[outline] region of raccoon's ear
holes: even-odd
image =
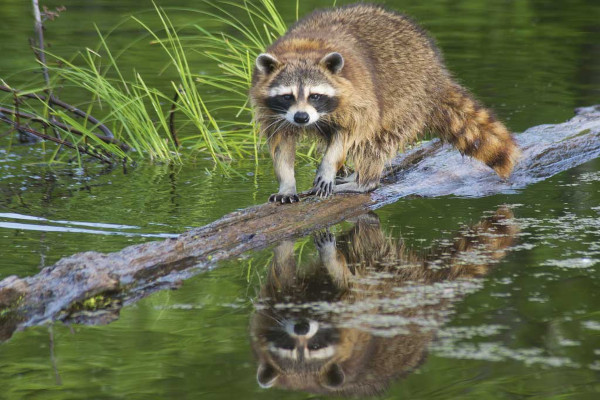
[[[319,63],[326,68],[332,73],[335,74],[339,73],[342,69],[344,65],[344,58],[339,52],[333,52],[328,54],[321,59]]]
[[[264,74],[269,74],[274,71],[277,67],[281,65],[280,61],[276,59],[273,55],[266,53],[262,53],[257,56],[256,62],[256,66],[259,71]]]
[[[272,387],[276,380],[279,374],[271,364],[267,363],[261,362],[258,367],[257,374],[257,381],[261,388],[268,388]]]
[[[336,389],[340,387],[344,383],[345,379],[345,375],[340,365],[336,363],[330,365],[322,378],[322,385],[330,389]]]

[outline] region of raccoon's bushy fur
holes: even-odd
[[[416,24],[407,17],[375,5],[358,4],[344,7],[317,11],[300,20],[258,57],[250,94],[256,117],[270,145],[276,174],[280,184],[279,193],[271,197],[271,201],[293,202],[297,200],[294,173],[295,141],[302,132],[311,131],[323,137],[328,145],[317,173],[312,192],[325,197],[333,192],[362,192],[372,190],[377,186],[386,162],[404,145],[413,141],[423,132],[432,131],[463,153],[484,162],[505,179],[509,176],[518,157],[519,151],[510,132],[470,95],[468,91],[456,83],[444,66],[441,55],[430,37]],[[352,181],[335,183],[335,174],[348,156],[352,159],[356,172]],[[285,102],[285,95],[272,90],[281,87],[301,88],[290,94],[293,98]],[[306,87],[312,87],[319,98],[312,101]],[[298,110],[291,120],[290,109]]]

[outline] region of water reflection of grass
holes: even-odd
[[[113,131],[116,143],[108,143],[96,136],[97,126],[88,121],[79,119],[47,102],[27,101],[20,110],[43,116],[48,122],[53,115],[79,132],[58,128],[61,138],[77,145],[87,146],[95,152],[108,155],[115,160],[147,159],[180,163],[184,157],[196,154],[209,155],[220,170],[228,173],[235,172],[228,161],[245,157],[259,158],[260,142],[247,99],[255,57],[274,39],[286,31],[286,24],[271,0],[246,0],[240,3],[204,0],[214,11],[182,9],[178,11],[195,12],[233,30],[233,33],[213,32],[194,24],[194,36],[179,36],[180,29],[175,27],[165,10],[155,5],[160,22],[159,29],[155,29],[138,17],[130,17],[145,30],[152,41],[166,57],[175,76],[165,90],[153,87],[135,70],[131,79],[119,57],[124,53],[112,51],[106,39],[117,30],[104,35],[97,29],[100,41],[96,49],[87,48],[70,59],[49,53],[53,90],[63,87],[63,91],[83,91],[90,99],[86,112],[93,115],[102,115],[101,121]],[[203,75],[193,71],[188,55],[198,53],[219,65],[218,73]],[[207,88],[219,91],[218,101],[207,100],[203,93]],[[49,161],[54,162],[73,155],[56,151]],[[245,18],[240,19],[233,14],[240,9],[245,12]],[[126,146],[134,148],[133,152],[123,151]]]

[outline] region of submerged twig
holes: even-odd
[[[17,128],[16,123],[6,116],[0,111],[0,120],[7,123],[11,125],[17,129],[46,140],[77,150],[82,153],[89,155],[105,163],[112,164],[112,160],[107,155],[103,154],[95,154],[92,150],[80,145],[76,145],[65,140],[57,138],[35,130],[29,127],[24,126],[20,126]]]
[[[51,104],[58,106],[74,114],[75,115],[85,119],[91,123],[94,124],[97,129],[104,133],[105,137],[114,138],[114,135],[111,130],[94,117],[72,105],[65,102],[56,98],[57,97],[53,97],[49,100]],[[21,97],[29,98],[38,100],[45,103],[48,99],[44,96],[33,93],[29,93],[18,96]],[[10,92],[18,94],[18,91],[7,86],[0,85],[0,91]]]
[[[175,122],[175,113],[177,105],[177,102],[179,98],[179,92],[177,89],[173,98],[173,103],[170,109],[169,114],[169,129],[171,137],[176,147],[177,147],[181,146],[176,133]]]
[[[50,84],[50,79],[46,61],[44,46],[44,38],[43,33],[44,27],[42,21],[38,0],[32,0],[33,9],[35,21],[34,25],[37,38],[37,47],[31,46],[36,57],[41,64],[42,72],[46,86],[45,91],[47,94],[48,101],[46,103],[46,107],[50,107],[50,101],[53,97],[52,88]],[[60,139],[60,133],[54,126],[53,128],[55,136]],[[57,122],[57,118],[53,115],[49,115],[50,122]]]
[[[14,91],[13,93],[13,98],[15,109],[15,119],[16,125],[8,132],[11,133],[16,130],[19,135],[19,140],[21,143],[25,143],[31,140],[37,142],[38,138],[32,135],[29,135],[19,129],[21,125],[19,108],[20,102],[18,97]]]
[[[48,96],[52,96],[49,76],[44,49],[44,42],[43,29],[44,29],[41,17],[41,13],[39,8],[39,4],[38,0],[32,0],[35,22],[35,30],[37,37],[37,48],[36,55],[40,62],[42,67],[42,71],[47,88]]]
[[[50,358],[54,373],[55,382],[58,386],[62,385],[62,380],[58,368],[55,353],[55,341],[53,327],[52,323],[48,328],[49,336]]]
[[[74,134],[85,137],[86,134],[64,123],[57,121],[48,121],[36,115],[9,109],[0,106],[0,113],[9,114],[14,115],[17,120],[17,124],[20,126],[19,118],[21,118],[40,123],[44,126],[53,125],[59,128]],[[117,145],[122,151],[130,151],[131,147],[113,138],[102,135],[95,134],[96,137],[105,143]]]

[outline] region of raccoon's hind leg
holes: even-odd
[[[362,143],[356,144],[352,150],[352,156],[356,168],[355,172],[347,178],[354,177],[354,180],[349,180],[334,187],[334,193],[364,193],[372,191],[378,187],[384,167],[386,161],[393,153],[386,151],[380,151],[373,146],[370,142],[364,141]]]
[[[322,197],[327,197],[333,193],[336,182],[336,173],[343,166],[346,156],[347,149],[346,151],[344,135],[340,132],[336,132],[332,136],[329,141],[327,148],[319,166],[315,179],[313,183],[313,187],[309,193],[315,195]]]
[[[356,172],[353,172],[353,173],[345,177],[336,177],[335,181],[336,185],[340,185],[346,183],[354,182],[356,179]]]
[[[270,150],[273,161],[275,173],[279,183],[279,192],[269,197],[269,202],[288,203],[298,202],[299,198],[296,192],[296,184],[294,172],[295,152],[296,139],[294,135],[285,133],[280,133],[269,139]]]
[[[473,157],[483,162],[493,169],[503,179],[508,178],[519,156],[520,152],[511,134],[503,124],[495,119],[489,110],[477,103],[465,89],[455,84],[451,84],[442,98],[440,105],[433,112],[430,119],[430,127],[438,131],[444,140],[448,141],[462,153]]]
[[[367,193],[374,190],[378,187],[379,183],[378,182],[374,182],[367,184],[359,184],[356,180],[351,182],[343,183],[344,184],[335,185],[334,189],[334,193]]]

